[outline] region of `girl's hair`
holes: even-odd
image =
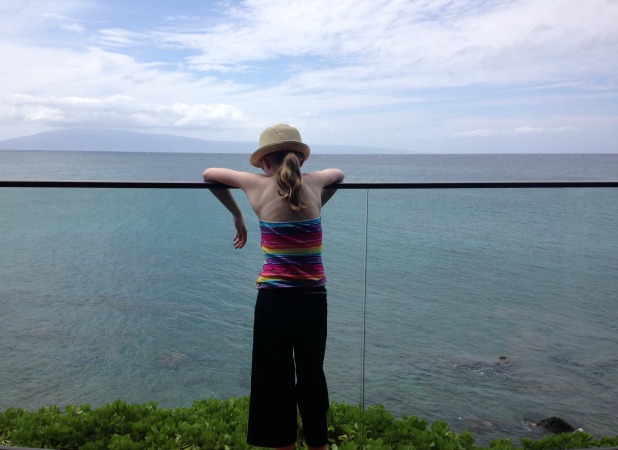
[[[303,200],[300,190],[302,185],[302,175],[300,170],[302,158],[302,154],[292,151],[282,151],[268,155],[271,159],[281,164],[276,174],[276,178],[278,186],[278,193],[287,204],[295,211],[299,211],[307,207]]]

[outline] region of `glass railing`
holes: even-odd
[[[480,443],[494,438],[531,436],[533,421],[557,415],[595,435],[614,435],[618,378],[618,309],[616,301],[618,290],[618,182],[568,182],[344,184],[323,211],[324,255],[329,291],[329,334],[325,366],[331,399],[369,407],[379,403],[395,414],[445,420],[454,431],[471,430]],[[0,328],[3,336],[0,363],[0,408],[91,403],[96,406],[118,399],[136,403],[155,401],[164,407],[185,406],[202,397],[239,397],[249,393],[254,284],[262,260],[257,223],[245,198],[237,195],[249,227],[249,243],[244,250],[232,249],[233,226],[229,214],[206,189],[214,184],[168,182],[0,181]]]

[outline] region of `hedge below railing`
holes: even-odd
[[[248,412],[248,397],[237,399],[206,399],[195,402],[192,406],[169,409],[159,408],[156,403],[132,404],[117,401],[98,408],[92,408],[88,405],[44,408],[34,411],[11,408],[0,414],[0,449],[31,448],[78,449],[87,450],[110,449],[136,450],[141,449],[209,449],[253,449],[246,442],[246,427]],[[457,434],[451,431],[446,423],[437,421],[430,425],[427,420],[414,417],[396,418],[380,405],[368,408],[362,413],[360,407],[333,402],[328,414],[330,448],[337,450],[363,449],[372,450],[409,449],[420,450],[478,450],[484,448],[496,450],[546,450],[600,448],[618,450],[618,437],[595,438],[582,431],[557,435],[552,434],[535,441],[525,438],[515,445],[510,439],[499,439],[491,442],[488,447],[476,447],[473,435],[467,431]],[[302,426],[299,421],[299,448],[304,448]]]

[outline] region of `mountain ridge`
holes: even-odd
[[[146,133],[130,131],[109,129],[61,129],[0,141],[0,150],[49,151],[98,151],[131,152],[208,153],[250,153],[256,149],[257,143],[238,141],[227,141],[209,140],[164,134]],[[338,145],[326,145],[312,144],[312,149],[319,153],[342,153],[346,154],[359,153],[403,153],[397,150],[371,147]]]

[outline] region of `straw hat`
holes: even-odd
[[[295,128],[286,124],[278,124],[265,129],[261,134],[259,142],[259,148],[250,156],[250,162],[253,166],[261,168],[260,160],[265,156],[271,153],[286,150],[296,151],[301,153],[306,161],[309,157],[311,148],[302,142],[299,131]]]

